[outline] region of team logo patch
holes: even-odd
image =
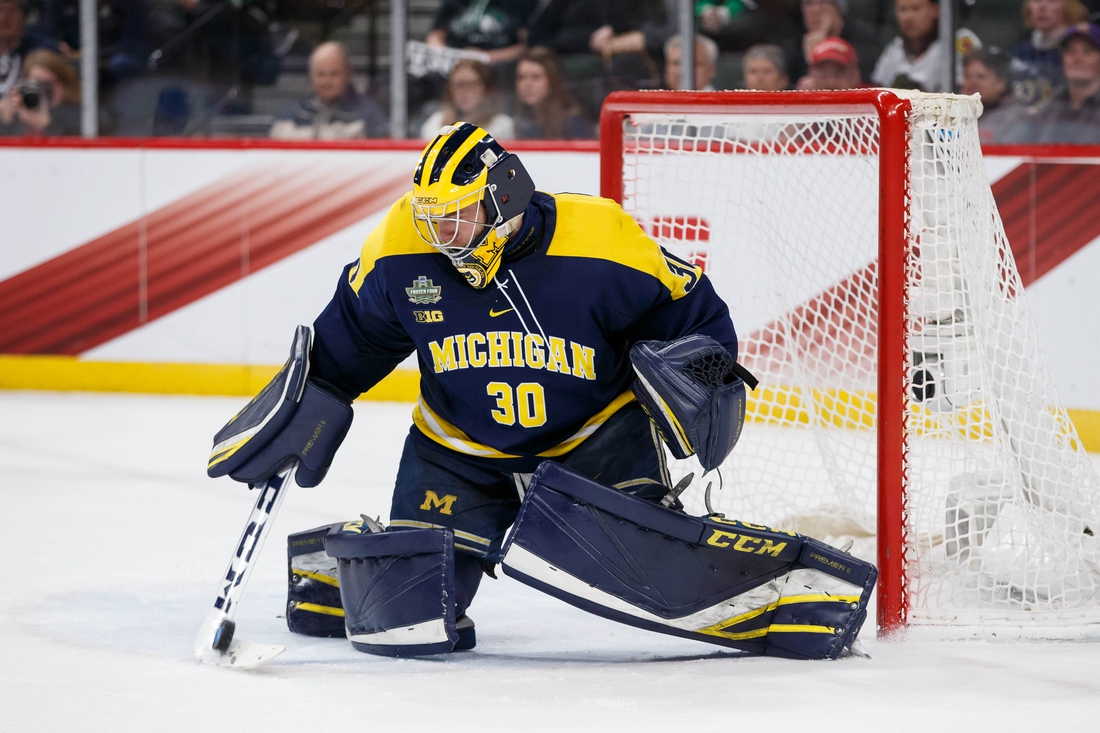
[[[441,514],[448,515],[452,515],[452,508],[457,499],[457,496],[448,494],[441,497],[434,491],[428,489],[425,493],[425,499],[420,509],[426,511],[438,510]]]
[[[414,281],[412,286],[405,289],[410,301],[415,304],[433,304],[441,300],[441,286],[435,286],[432,280],[425,276],[421,276]]]
[[[444,315],[442,310],[414,310],[413,312],[416,323],[440,323],[444,322]]]

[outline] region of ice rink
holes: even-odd
[[[209,480],[204,471],[212,436],[246,399],[0,392],[0,465],[3,477],[0,545],[8,572],[0,602],[0,731],[331,731],[606,731],[767,730],[979,731],[1100,730],[1100,643],[876,642],[870,627],[862,637],[870,656],[823,663],[750,658],[700,643],[652,634],[593,617],[504,577],[485,580],[470,613],[478,625],[477,650],[438,658],[397,660],[356,653],[344,639],[313,639],[289,634],[283,619],[286,583],[285,537],[290,532],[368,514],[386,517],[398,456],[410,421],[411,405],[359,402],[353,428],[324,485],[313,489],[291,488],[235,620],[241,639],[287,646],[287,652],[259,671],[240,671],[200,666],[191,656],[192,643],[253,501],[247,489],[226,479]]]

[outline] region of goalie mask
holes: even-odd
[[[482,128],[468,122],[459,122],[443,128],[422,154],[413,177],[412,215],[415,227],[420,237],[445,255],[474,288],[484,288],[497,273],[507,239],[520,227],[523,214],[534,191],[534,184],[517,156],[510,154]]]

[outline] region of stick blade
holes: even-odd
[[[252,669],[262,666],[281,654],[285,650],[285,646],[260,644],[243,641],[234,641],[229,649],[218,663],[218,666],[239,669]]]
[[[263,665],[285,651],[285,646],[259,644],[233,639],[234,623],[224,612],[215,608],[209,612],[201,627],[193,648],[194,656],[204,664],[240,669],[252,669]]]

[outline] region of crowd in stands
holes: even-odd
[[[329,41],[321,44],[311,54],[308,68],[313,94],[299,101],[281,112],[270,129],[270,137],[278,139],[343,139],[373,137],[390,137],[389,117],[374,100],[358,92],[352,82],[352,71],[345,48],[338,43]]]
[[[502,139],[594,139],[600,101],[613,90],[679,87],[682,61],[675,0],[439,0],[428,31],[419,40],[426,54],[438,56],[432,72],[409,80],[409,135],[428,138],[459,118],[475,122]],[[250,113],[250,91],[274,84],[284,70],[284,56],[295,47],[308,56],[309,93],[267,118],[263,132],[280,139],[328,139],[391,136],[385,76],[376,74],[364,85],[344,44],[322,37],[306,42],[268,6],[248,0],[99,0],[101,121],[112,134],[211,134],[210,121],[217,116]],[[830,90],[877,86],[947,92],[937,0],[697,0],[693,89]],[[979,123],[983,143],[1100,143],[1100,0],[1022,0],[1018,21],[1001,36],[1018,38],[1002,50],[966,28],[965,13],[955,38],[955,87],[963,93],[980,95],[985,111]],[[79,133],[81,91],[76,70],[80,55],[78,0],[0,0],[0,135],[69,135]]]

